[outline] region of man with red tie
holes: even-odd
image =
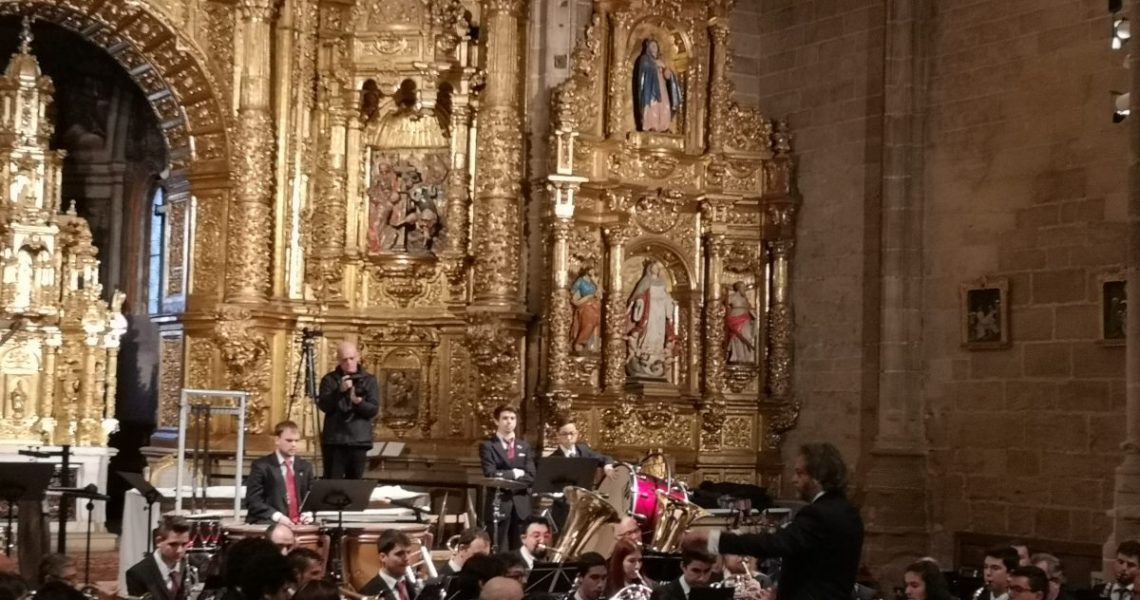
[[[287,526],[310,522],[312,517],[301,514],[301,507],[307,495],[314,476],[314,469],[311,463],[296,456],[297,446],[300,439],[300,430],[295,422],[283,421],[274,427],[276,452],[253,461],[246,484],[247,523],[274,523]]]
[[[500,546],[509,545],[513,550],[521,543],[522,523],[531,515],[530,491],[529,487],[535,477],[535,457],[527,441],[516,438],[517,410],[508,405],[502,405],[495,409],[494,414],[497,430],[493,436],[481,442],[479,451],[482,470],[485,477],[515,480],[525,483],[527,487],[516,490],[503,490],[496,492],[501,509],[497,532],[491,530],[495,544]],[[493,500],[487,502],[488,506],[484,507],[486,525],[489,531],[494,527]]]
[[[411,539],[403,532],[396,530],[383,530],[377,541],[377,547],[380,566],[378,574],[360,589],[359,593],[367,597],[375,597],[381,600],[413,600],[416,594],[408,582],[409,554],[412,544]]]

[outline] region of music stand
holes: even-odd
[[[343,583],[341,548],[340,542],[343,531],[343,512],[347,510],[352,511],[364,511],[370,502],[371,495],[377,484],[374,480],[367,479],[351,480],[342,480],[319,479],[312,482],[309,492],[302,504],[301,512],[337,511],[337,524],[331,533],[330,540],[332,548],[329,559],[331,565],[329,570],[338,584]]]
[[[144,533],[147,539],[146,545],[147,549],[145,557],[153,552],[153,541],[152,529],[153,517],[152,513],[154,503],[162,501],[166,498],[140,474],[130,472],[116,471],[117,475],[128,483],[129,486],[140,493],[146,503],[145,509],[146,513],[147,523]]]
[[[578,562],[548,563],[542,563],[536,562],[529,573],[525,587],[525,595],[537,593],[566,594],[571,590],[580,566]]]
[[[695,587],[690,590],[688,600],[733,600],[735,591],[733,587],[705,587]]]
[[[6,554],[11,557],[12,551],[12,537],[14,510],[17,503],[25,501],[42,501],[46,489],[53,475],[55,466],[47,463],[0,463],[0,497],[8,503],[5,528]]]
[[[85,543],[85,565],[84,580],[85,584],[90,584],[90,559],[94,501],[109,501],[109,496],[99,493],[96,484],[90,484],[84,488],[66,487],[50,487],[48,491],[61,494],[61,502],[69,498],[82,498],[87,500],[86,506],[87,514],[87,525]]]
[[[589,490],[593,489],[594,478],[597,468],[597,461],[591,458],[573,457],[551,457],[540,458],[537,464],[535,480],[532,487],[534,494],[561,494],[566,486],[580,487]]]
[[[681,554],[666,554],[643,549],[643,572],[646,576],[655,581],[662,582],[670,581],[678,578],[682,575],[681,558]]]
[[[491,504],[493,527],[491,532],[492,548],[497,549],[499,545],[499,524],[503,518],[510,519],[509,515],[502,515],[502,493],[527,488],[528,484],[522,481],[491,477],[481,477],[471,480],[483,490],[484,501],[487,489],[496,489],[491,499]],[[487,507],[481,505],[480,510],[485,511]]]

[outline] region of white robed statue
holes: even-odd
[[[669,293],[664,280],[660,276],[661,265],[652,259],[646,262],[642,276],[637,283],[627,302],[627,328],[626,337],[628,349],[627,375],[633,378],[650,379],[665,379],[667,366],[675,339],[674,314],[675,303]]]

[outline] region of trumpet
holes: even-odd
[[[418,578],[416,574],[417,570],[422,566],[427,573],[429,579],[434,579],[438,578],[438,573],[431,556],[430,550],[424,546],[420,546],[418,549],[409,554],[409,565],[405,572],[405,577],[413,588],[417,593],[422,590],[425,581]]]

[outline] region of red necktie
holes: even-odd
[[[513,460],[516,454],[515,449],[515,445],[513,439],[506,442],[507,446],[507,456],[509,460]]]
[[[180,594],[181,585],[179,579],[179,571],[171,571],[170,574],[171,583],[170,590],[171,598],[178,599]]]
[[[297,524],[300,520],[299,502],[295,475],[292,466],[292,459],[285,460],[286,478],[286,487],[289,515],[290,520]]]
[[[400,600],[410,600],[407,591],[406,579],[401,578],[397,585]]]

